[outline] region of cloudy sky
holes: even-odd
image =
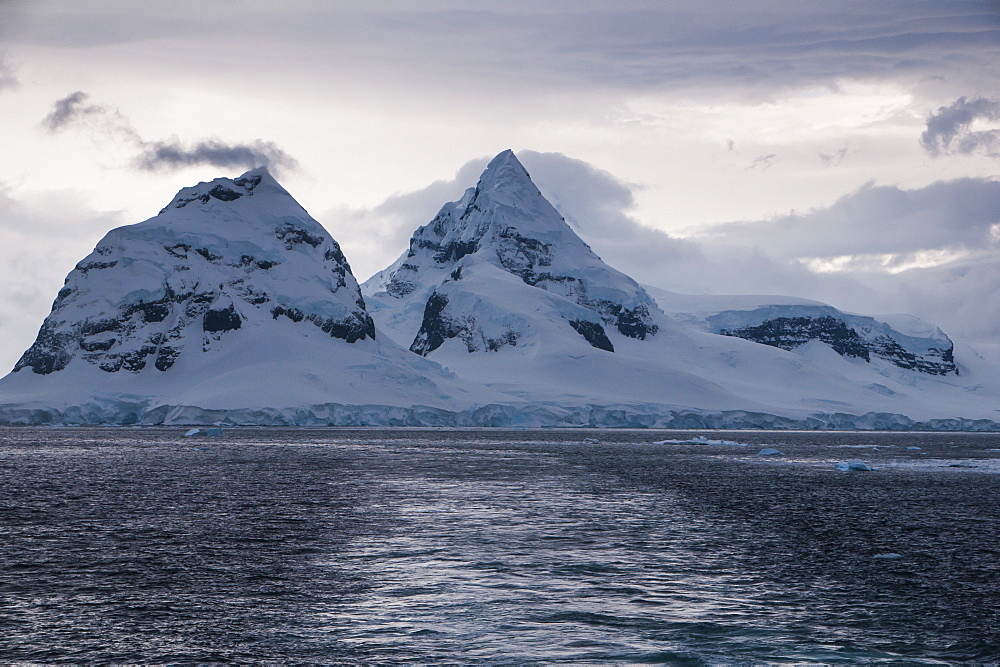
[[[0,367],[9,368],[32,340],[66,274],[110,228],[152,217],[182,187],[266,163],[298,200],[339,240],[359,279],[365,279],[402,253],[410,232],[472,184],[491,156],[513,147],[542,190],[604,259],[643,282],[677,292],[785,294],[815,298],[858,313],[910,312],[970,340],[1000,340],[1000,4],[994,2],[608,2],[282,1],[148,2],[0,0],[0,324]]]

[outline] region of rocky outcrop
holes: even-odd
[[[882,359],[902,368],[932,375],[958,374],[952,341],[940,330],[929,336],[906,335],[873,318],[843,313],[829,306],[772,306],[748,311],[725,311],[706,319],[714,332],[788,350],[792,350],[810,341],[819,341],[827,344],[842,356],[862,359],[869,362],[874,358]]]

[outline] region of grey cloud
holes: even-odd
[[[85,104],[90,96],[83,91],[76,91],[56,101],[52,111],[43,119],[42,124],[49,132],[58,132],[75,123],[99,119],[105,124],[113,124],[119,120],[125,120],[113,109],[104,105]]]
[[[972,125],[976,120],[1000,121],[1000,101],[981,97],[969,100],[965,97],[961,97],[949,106],[939,108],[937,112],[928,117],[926,129],[921,136],[921,144],[931,154],[935,156],[942,154],[969,154],[979,152],[994,156],[1000,156],[1000,129],[980,130],[973,130]]]
[[[777,154],[771,153],[772,154],[762,155],[757,157],[745,168],[748,170],[757,169],[758,167],[761,171],[765,171],[772,166],[773,161],[777,158]]]
[[[275,143],[259,139],[244,143],[231,143],[216,139],[203,139],[185,147],[176,136],[167,140],[150,141],[143,138],[132,126],[129,120],[116,108],[106,105],[88,103],[89,95],[83,91],[76,91],[56,101],[51,112],[42,120],[42,126],[52,133],[61,132],[73,126],[79,126],[108,133],[134,146],[138,152],[134,160],[135,167],[145,171],[170,171],[198,165],[208,165],[223,168],[249,168],[266,165],[278,174],[284,171],[295,171],[298,167],[297,161]]]
[[[846,146],[833,154],[820,153],[819,156],[825,167],[838,166],[846,156],[847,150]]]
[[[42,123],[49,131],[54,132],[63,128],[73,119],[81,115],[92,115],[103,112],[102,108],[94,106],[84,107],[83,105],[89,96],[84,91],[76,91],[55,102],[53,111],[44,118]]]
[[[967,178],[934,183],[921,189],[907,190],[892,186],[876,186],[870,183],[856,191],[842,197],[831,206],[799,214],[790,214],[763,221],[728,223],[714,226],[703,233],[705,242],[725,241],[749,247],[755,246],[768,247],[772,254],[789,259],[812,257],[833,257],[882,253],[910,253],[929,250],[978,248],[991,242],[991,227],[1000,221],[1000,181]]]
[[[136,166],[146,171],[174,170],[192,166],[209,165],[224,168],[252,168],[256,166],[266,165],[277,174],[283,171],[297,169],[298,164],[296,160],[273,142],[258,140],[248,143],[239,143],[233,144],[217,140],[205,140],[197,142],[189,147],[185,147],[176,138],[168,141],[142,142],[142,150],[135,160]]]
[[[130,142],[139,143],[141,138],[124,115],[117,109],[108,105],[88,104],[89,94],[83,91],[76,91],[56,101],[51,112],[42,120],[41,126],[51,133],[61,132],[73,126],[78,126],[116,136]]]
[[[721,1],[655,3],[643,2],[599,2],[505,3],[503,7],[470,8],[467,2],[414,1],[371,8],[360,3],[292,2],[292,9],[259,3],[241,5],[237,12],[230,3],[208,3],[189,13],[178,13],[174,5],[123,10],[120,2],[90,2],[85,12],[68,7],[20,8],[20,14],[42,13],[44,20],[12,20],[11,40],[88,49],[104,43],[131,43],[164,38],[197,43],[200,52],[217,47],[217,54],[259,54],[261,42],[275,44],[267,56],[275,70],[312,63],[327,75],[332,74],[323,63],[337,63],[336,74],[352,79],[388,78],[406,83],[433,82],[448,88],[457,81],[485,83],[482,93],[583,88],[682,90],[712,88],[719,95],[761,95],[791,85],[836,85],[842,78],[901,78],[972,86],[1000,75],[1000,25],[992,2],[770,3],[737,4]],[[214,47],[205,43],[224,20],[227,36]],[[325,57],[303,59],[302,54],[318,51]]]

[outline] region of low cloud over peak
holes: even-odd
[[[88,103],[89,95],[83,91],[76,91],[56,101],[51,112],[42,120],[42,127],[51,133],[58,133],[75,126],[107,133],[135,147],[137,153],[133,160],[134,166],[144,171],[172,171],[194,166],[207,165],[222,168],[251,168],[263,165],[269,167],[276,174],[297,169],[299,165],[294,158],[273,142],[257,139],[253,141],[232,143],[217,139],[201,139],[185,146],[177,137],[152,141],[143,138],[119,110],[111,106]]]
[[[224,168],[251,168],[263,165],[267,166],[277,174],[285,170],[295,170],[298,166],[297,161],[273,142],[258,140],[251,142],[233,144],[213,139],[198,141],[186,147],[176,138],[167,141],[143,142],[142,151],[135,159],[135,163],[139,168],[149,171],[174,170],[192,166],[209,165]]]

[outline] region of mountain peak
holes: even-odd
[[[534,185],[529,174],[511,150],[507,149],[492,159],[481,176],[477,187],[479,191],[493,190],[509,186],[524,186],[530,184],[531,189],[538,193],[537,189]]]
[[[70,366],[139,373],[149,366],[166,373],[180,356],[196,366],[205,354],[238,354],[245,338],[292,322],[304,338],[318,331],[349,343],[375,337],[375,329],[350,268],[337,242],[262,167],[235,178],[219,178],[183,189],[160,214],[142,222],[114,229],[70,272],[36,340],[15,367],[15,372],[28,367],[41,376]],[[272,343],[266,341],[262,349],[272,350]]]
[[[246,196],[252,196],[256,193],[266,191],[290,197],[289,193],[284,189],[270,173],[266,166],[259,166],[246,172],[237,178],[220,177],[207,182],[201,182],[194,186],[182,188],[173,199],[160,213],[173,209],[183,208],[194,202],[202,205],[233,202]]]
[[[368,281],[365,289],[376,309],[389,313],[385,328],[394,332],[400,342],[413,341],[410,349],[426,355],[441,346],[447,338],[462,337],[469,352],[492,351],[548,336],[545,321],[558,321],[561,334],[574,339],[581,337],[594,347],[608,352],[614,349],[603,327],[607,324],[628,338],[644,339],[657,333],[656,304],[635,281],[605,264],[571,228],[538,189],[512,151],[506,149],[491,161],[474,188],[468,189],[460,201],[445,204],[434,219],[414,232],[408,251],[391,266]],[[524,303],[533,303],[533,316],[514,313]]]

